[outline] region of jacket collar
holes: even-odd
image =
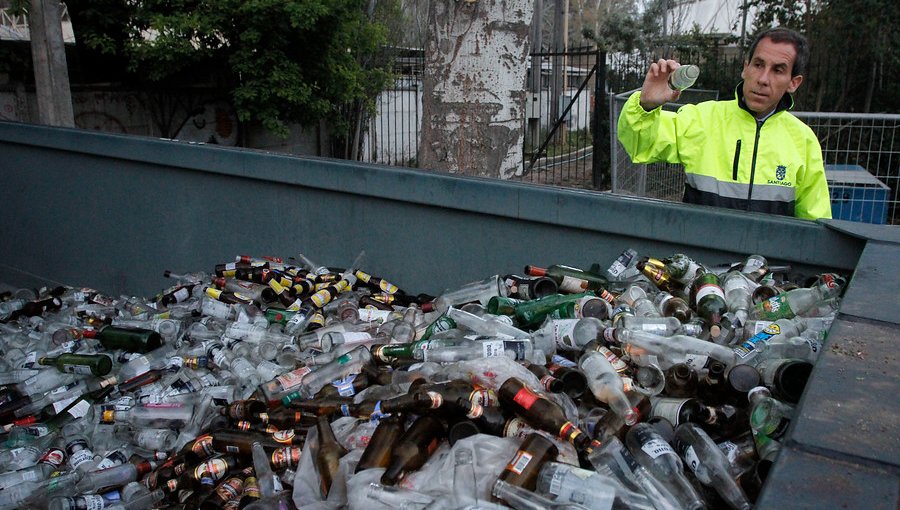
[[[787,111],[793,109],[794,105],[794,101],[792,95],[789,93],[785,93],[777,104],[774,112],[770,116],[778,113],[782,111]],[[743,85],[744,81],[740,81],[735,88],[735,97],[737,100],[740,107],[749,113],[755,118],[755,113],[748,108],[743,93]]]

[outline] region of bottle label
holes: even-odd
[[[471,392],[468,399],[471,403],[483,406],[484,407],[494,407],[498,404],[494,390],[488,388],[476,387],[476,389]]]
[[[561,367],[573,368],[577,368],[577,363],[574,362],[562,356],[558,355],[553,355],[551,361],[552,363]]]
[[[719,297],[723,300],[725,299],[724,291],[720,286],[714,283],[708,283],[701,286],[696,293],[696,302],[699,303],[707,296],[711,295],[715,295]]]
[[[353,385],[353,383],[356,378],[358,374],[351,374],[343,379],[332,382],[332,385],[336,388],[339,395],[345,397],[353,396],[357,393]]]
[[[519,475],[524,471],[533,458],[533,455],[523,450],[519,450],[514,458],[509,463],[506,467],[507,470]]]
[[[292,429],[285,430],[278,430],[271,434],[274,440],[280,443],[287,444],[291,444],[295,436],[295,431]]]
[[[83,496],[79,496],[74,502],[75,506],[73,508],[80,510],[103,510],[107,504],[102,495],[85,495]]]
[[[286,447],[277,449],[271,454],[271,460],[273,467],[277,470],[295,467],[299,465],[302,449],[297,447]]]
[[[237,499],[242,492],[244,487],[243,480],[237,477],[233,477],[223,482],[223,483],[216,487],[215,491],[218,497],[223,501],[231,501]]]
[[[791,318],[795,316],[787,300],[786,294],[780,294],[759,303],[756,307],[757,317],[764,320],[774,321],[781,318]]]
[[[381,310],[373,308],[360,308],[358,311],[359,320],[363,322],[376,322],[383,323],[392,312],[385,310]]]
[[[562,280],[558,287],[560,291],[571,294],[583,292],[587,287],[588,283],[586,280],[569,276],[563,276]]]
[[[69,405],[79,398],[78,396],[75,396],[58,401],[52,404],[52,409],[53,407],[55,413],[59,413]]]
[[[516,393],[512,400],[525,409],[530,409],[532,406],[540,397],[525,386]]]
[[[379,281],[379,288],[384,292],[390,294],[394,294],[398,292],[399,288],[389,282],[384,280]]]
[[[709,357],[705,355],[693,354],[686,354],[684,359],[684,363],[693,368],[697,370],[703,369],[709,361]]]
[[[654,459],[655,459],[662,455],[669,454],[675,455],[675,452],[669,444],[663,440],[659,439],[651,439],[641,446],[642,450],[649,456]]]
[[[67,412],[76,419],[84,417],[89,412],[91,407],[90,403],[82,399],[70,408],[69,408]]]
[[[747,357],[753,352],[758,351],[762,351],[768,343],[771,338],[782,333],[779,324],[771,323],[760,332],[733,349],[738,358],[742,359]]]
[[[288,391],[300,386],[303,377],[312,370],[308,367],[305,366],[277,377],[275,380],[281,385],[282,391]]]
[[[581,350],[581,347],[575,343],[574,332],[575,325],[578,323],[578,319],[562,319],[558,320],[552,321],[552,337],[557,345],[561,348],[567,350]]]
[[[684,453],[684,459],[686,463],[695,474],[700,465],[701,465],[699,457],[697,456],[693,446],[689,446]]]
[[[183,287],[178,290],[172,294],[172,296],[176,302],[181,302],[187,299],[190,295],[190,291],[187,287]]]
[[[213,482],[222,478],[228,468],[226,460],[220,459],[211,459],[200,464],[193,470],[194,478],[202,483]]]
[[[69,456],[69,463],[72,469],[77,469],[80,465],[93,460],[93,454],[88,445],[86,440],[82,439],[77,439],[70,442],[66,445],[66,450]]]
[[[651,407],[651,416],[665,418],[674,426],[680,425],[679,414],[682,408],[689,399],[665,398],[661,398],[653,400]]]
[[[207,458],[215,453],[215,451],[212,446],[213,439],[212,436],[207,434],[196,439],[191,447],[191,451],[200,458]]]
[[[91,368],[89,366],[83,365],[64,364],[62,367],[62,371],[68,373],[81,374],[88,375],[92,374]]]
[[[52,448],[45,452],[38,461],[40,463],[48,464],[57,468],[62,465],[65,461],[65,452],[58,448]]]
[[[366,332],[343,332],[342,335],[344,339],[344,345],[354,345],[364,343],[368,341],[372,340],[372,335]]]
[[[628,370],[629,366],[610,350],[606,347],[602,346],[598,346],[597,351],[605,357],[616,371],[621,374]]]
[[[503,431],[503,437],[511,437],[524,438],[535,429],[531,428],[525,421],[517,417],[508,420]]]
[[[550,388],[554,381],[556,381],[556,378],[549,374],[544,376],[540,379],[541,386],[542,385],[546,390],[550,391]]]
[[[100,470],[122,465],[129,460],[125,453],[120,450],[115,450],[104,457],[97,465],[96,470]]]
[[[482,352],[482,357],[486,358],[493,357],[500,357],[505,355],[504,341],[500,340],[493,340],[491,341],[485,341],[481,342]]]

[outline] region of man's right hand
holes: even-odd
[[[644,81],[641,91],[640,103],[644,110],[650,111],[668,102],[674,102],[680,97],[681,93],[669,87],[668,82],[669,76],[681,65],[673,60],[660,59],[659,61],[651,64]]]

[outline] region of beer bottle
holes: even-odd
[[[315,462],[320,478],[320,490],[323,498],[327,498],[329,492],[333,481],[339,470],[339,464],[340,458],[348,452],[335,438],[333,430],[327,417],[319,416],[316,426],[318,434],[318,447],[315,457]]]
[[[385,468],[389,465],[394,444],[398,441],[399,437],[403,434],[403,419],[399,413],[397,413],[380,420],[354,471],[355,473],[372,468]]]
[[[555,403],[537,394],[517,378],[511,377],[502,384],[497,393],[501,405],[508,410],[522,416],[528,423],[536,428],[553,434],[572,443],[578,451],[589,452],[593,445],[591,439],[574,424],[567,419],[562,409]]]
[[[421,415],[400,437],[392,449],[390,461],[381,479],[381,484],[392,486],[401,480],[409,472],[421,468],[436,449],[446,433],[444,423],[438,418],[428,415]]]
[[[537,299],[558,293],[559,288],[557,283],[553,279],[546,277],[529,277],[511,274],[503,277],[505,283],[509,289],[509,296],[516,299],[527,300]]]
[[[685,363],[678,363],[666,369],[665,394],[670,397],[679,397],[686,398],[695,395],[697,390],[699,378],[697,372],[689,365]]]
[[[655,430],[654,426],[647,423],[641,422],[633,426],[627,433],[625,442],[629,450],[642,467],[648,470],[675,498],[682,505],[681,508],[697,510],[704,508],[705,506],[700,496],[685,476],[681,459],[659,432]]]
[[[692,423],[685,423],[675,428],[674,447],[700,482],[715,489],[718,494],[733,508],[739,510],[749,510],[751,506],[746,496],[730,474],[728,461],[725,455],[702,428]]]
[[[556,460],[559,454],[559,450],[553,442],[538,433],[531,433],[524,440],[499,476],[498,480],[532,491],[536,490],[537,481],[542,465],[546,462],[551,462]]]

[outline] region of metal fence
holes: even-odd
[[[603,62],[600,52],[593,50],[532,54],[528,74],[525,116],[522,120],[524,134],[522,171],[515,180],[571,187],[594,188],[594,169],[593,154],[596,133],[594,112],[598,70]],[[394,72],[399,76],[391,88],[382,92],[377,99],[375,111],[368,124],[360,152],[362,160],[399,166],[417,167],[422,119],[424,57],[420,51],[408,50],[395,60]],[[599,104],[605,108],[606,102],[604,98]]]
[[[879,224],[900,224],[900,114],[865,114],[792,112],[815,132],[821,144],[832,201],[833,218]],[[616,137],[616,124],[621,109],[631,92],[610,97],[611,155],[612,192],[681,202],[684,188],[684,171],[681,165],[662,163],[643,165],[634,164]],[[681,105],[666,105],[673,109]]]

